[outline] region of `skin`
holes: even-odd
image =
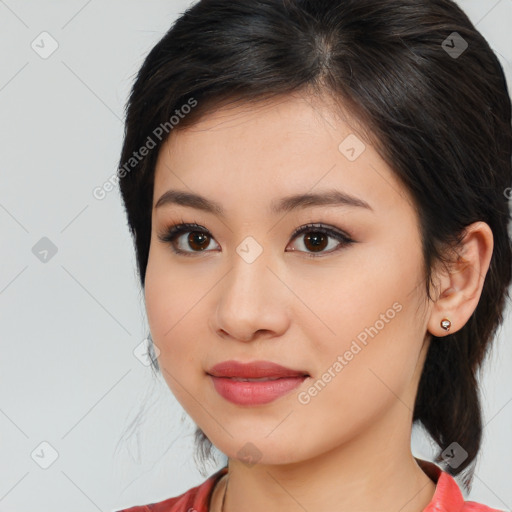
[[[437,269],[435,301],[426,301],[419,228],[411,198],[355,122],[334,109],[327,99],[315,98],[302,93],[260,103],[224,107],[203,117],[197,125],[174,131],[161,150],[156,167],[153,206],[167,189],[198,193],[223,205],[225,217],[186,206],[170,204],[153,209],[151,242],[145,285],[145,300],[151,334],[157,348],[163,377],[182,406],[218,449],[229,457],[229,483],[224,510],[242,512],[353,510],[419,512],[431,501],[436,486],[419,467],[410,450],[413,405],[431,334],[446,335],[439,322],[445,317],[452,321],[451,333],[461,329],[477,306],[492,252],[493,241],[490,227],[482,222],[469,226],[458,263],[448,271]],[[310,373],[310,377],[296,390],[266,405],[238,406],[218,395],[205,371],[228,358],[241,361],[268,360]],[[268,214],[270,202],[295,193],[318,192],[332,187],[367,201],[374,211],[350,206],[313,206],[279,215]],[[297,397],[319,379],[365,328],[373,325],[396,302],[403,307],[361,349],[307,405],[299,402]],[[175,240],[175,245],[192,256],[174,254],[171,243],[158,240],[171,224],[196,223],[210,232],[202,252],[187,243],[188,232]],[[332,237],[325,238],[317,258],[314,246],[306,241],[307,232],[292,239],[293,230],[308,223],[321,223],[347,233],[356,243],[345,245]],[[338,147],[348,134],[355,134],[367,147],[357,159],[350,162]],[[250,264],[235,250],[248,235],[254,238],[264,251]],[[250,441],[257,449],[257,464],[246,464],[238,452]],[[226,477],[215,487],[210,510],[219,511]]]

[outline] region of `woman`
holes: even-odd
[[[152,339],[159,357],[153,362],[196,425],[199,447],[207,451],[213,444],[228,457],[228,465],[180,497],[126,510],[239,512],[367,510],[414,512],[441,510],[494,510],[482,504],[465,501],[454,477],[459,476],[469,491],[483,432],[476,374],[501,323],[511,277],[511,245],[508,233],[512,143],[510,101],[502,68],[485,39],[451,0],[202,0],[184,13],[145,59],[129,99],[119,177],[129,225],[133,235]],[[435,463],[414,458],[410,448],[412,423],[421,424],[440,448]]]

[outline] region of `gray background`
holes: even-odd
[[[143,297],[136,278],[134,253],[117,187],[100,201],[91,192],[115,174],[122,140],[124,105],[135,74],[145,56],[190,1],[78,0],[58,1],[0,0],[0,105],[1,111],[0,224],[2,243],[0,274],[1,346],[0,371],[0,511],[105,512],[173,497],[196,485],[223,464],[223,457],[200,473],[193,460],[193,425],[162,380],[155,380],[143,356],[147,328]],[[472,492],[467,498],[501,509],[512,509],[511,465],[512,457],[512,320],[510,310],[481,380],[484,403],[485,438]],[[495,50],[512,84],[512,0],[466,0],[459,2]],[[414,432],[413,450],[417,456],[429,458],[431,447],[419,430]],[[59,47],[49,56],[53,44]]]

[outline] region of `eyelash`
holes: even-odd
[[[339,246],[326,252],[315,253],[296,250],[290,252],[302,252],[308,257],[313,258],[317,258],[327,254],[332,254],[356,242],[348,235],[338,230],[326,226],[322,224],[307,224],[296,229],[292,235],[291,239],[293,240],[301,234],[310,232],[321,233],[336,239],[340,242]],[[209,231],[205,228],[196,223],[186,223],[182,221],[180,223],[171,225],[167,227],[163,233],[158,234],[158,239],[164,243],[170,244],[174,253],[186,256],[192,256],[203,253],[201,251],[183,251],[175,247],[174,242],[180,235],[192,232],[198,232],[210,236]]]

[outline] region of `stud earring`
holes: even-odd
[[[449,331],[451,324],[450,320],[449,320],[445,318],[440,322],[441,327],[446,331]]]

